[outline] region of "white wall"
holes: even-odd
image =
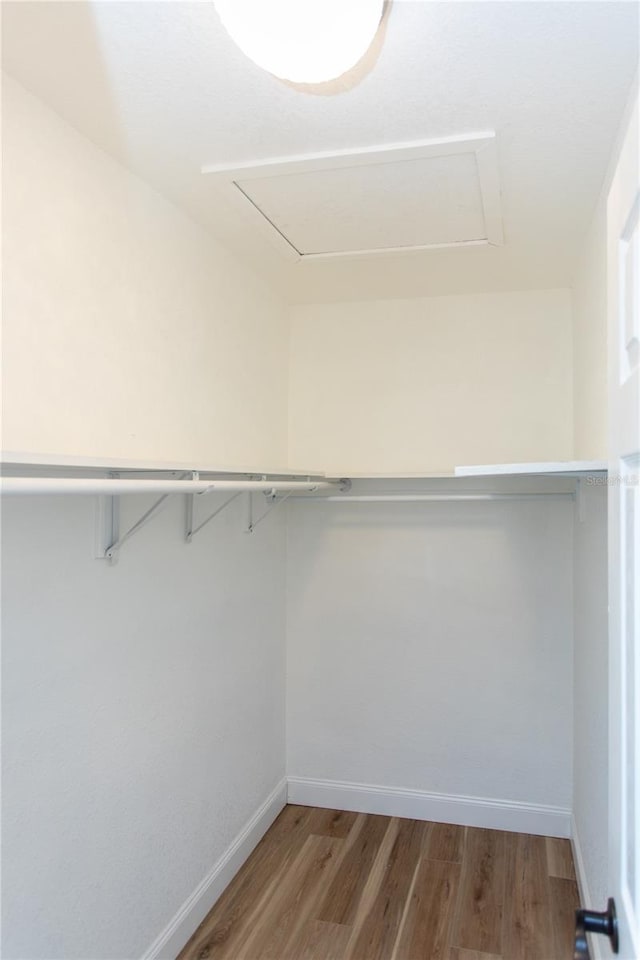
[[[249,272],[211,240],[208,235],[152,189],[117,164],[9,78],[3,83],[3,350],[3,446],[5,450],[265,467],[284,464],[286,457],[287,348],[288,318],[283,305]]]
[[[569,291],[554,290],[394,301],[303,306],[294,309],[291,347],[290,426],[290,460],[302,463],[313,458],[329,470],[341,472],[446,470],[458,464],[571,459],[573,452],[571,305]]]
[[[354,783],[558,807],[571,808],[572,694],[572,500],[559,501],[393,504],[292,504],[288,532],[288,772],[291,777]]]
[[[576,459],[608,459],[607,429],[608,420],[607,387],[607,325],[606,208],[603,196],[597,207],[583,247],[574,282],[573,293],[574,453]]]
[[[239,501],[186,547],[183,540],[183,505],[178,499],[123,549],[121,563],[112,569],[93,559],[93,498],[30,499],[3,502],[3,956],[15,958],[133,958],[143,954],[284,776],[284,518],[269,519],[252,538],[240,533]],[[4,189],[3,446],[19,451],[268,466],[286,461],[287,312],[259,283],[178,211],[9,80],[4,83]],[[123,527],[146,507],[144,498],[128,498]]]
[[[601,910],[608,896],[608,659],[607,497],[606,486],[590,485],[586,480],[583,484],[584,521],[575,523],[574,550],[574,628],[575,632],[574,661],[574,736],[573,756],[574,776],[573,811],[577,838],[582,864],[583,895],[590,901],[585,906]]]
[[[3,507],[3,956],[10,958],[120,958],[128,960],[142,955],[284,775],[284,530],[282,518],[269,518],[252,537],[241,533],[243,505],[237,500],[188,546],[183,543],[183,498],[175,498],[165,512],[124,546],[117,567],[92,559],[94,498],[13,498]],[[146,507],[146,499],[125,498],[129,520]]]

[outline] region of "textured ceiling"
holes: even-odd
[[[292,301],[401,297],[481,290],[567,285],[596,201],[637,61],[638,7],[634,2],[430,2],[394,0],[389,12],[383,45],[370,71],[353,88],[328,96],[299,91],[269,76],[247,60],[226,35],[210,2],[15,2],[3,0],[3,67],[86,135],[172,199],[262,272]],[[200,172],[204,164],[237,164],[284,156],[365,147],[471,133],[480,130],[496,130],[505,234],[505,246],[424,251],[381,258],[287,263],[248,218],[245,222]]]

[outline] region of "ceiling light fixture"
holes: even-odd
[[[281,79],[296,83],[314,84],[334,80],[350,70],[364,55],[372,43],[381,21],[384,0],[214,0],[221,22],[238,47],[257,65]]]

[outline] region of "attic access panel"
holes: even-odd
[[[206,166],[201,169],[261,228],[289,260],[316,260],[484,244],[502,245],[503,239],[495,133],[483,134],[407,143],[356,151],[289,157],[232,167]]]

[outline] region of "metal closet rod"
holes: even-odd
[[[441,494],[412,494],[346,495],[342,496],[332,495],[314,498],[314,502],[389,502],[411,502],[434,501],[441,502],[515,500],[554,499],[574,498],[573,492],[542,492],[526,493],[515,493]]]
[[[341,481],[249,480],[151,479],[16,477],[3,477],[0,481],[0,492],[7,494],[25,495],[34,494],[84,494],[99,495],[193,493],[203,494],[228,491],[247,492],[258,491],[279,493],[298,491],[313,492],[340,488]]]

